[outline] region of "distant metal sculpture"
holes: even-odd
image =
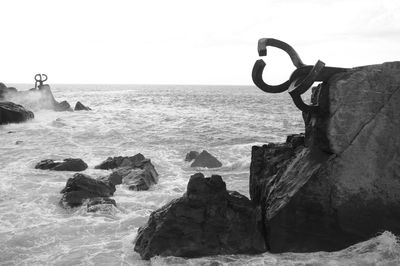
[[[38,88],[38,84],[39,82],[39,90],[42,85],[43,87],[43,84],[48,78],[46,74],[36,74],[34,78],[35,78],[35,89],[37,89]]]
[[[305,93],[312,86],[314,82],[323,82],[328,80],[332,75],[349,70],[345,68],[326,67],[322,61],[318,60],[314,66],[304,64],[295,50],[291,46],[284,42],[276,39],[268,38],[263,38],[258,41],[258,50],[259,56],[267,56],[267,46],[275,47],[284,50],[289,56],[296,69],[287,81],[279,85],[269,85],[265,83],[262,77],[263,71],[266,65],[266,63],[261,59],[257,60],[254,65],[252,72],[252,78],[255,85],[265,92],[272,93],[279,93],[288,90],[296,106],[301,110],[305,112],[310,112],[317,113],[321,111],[318,105],[308,105],[302,100],[301,95]]]

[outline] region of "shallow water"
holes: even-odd
[[[138,227],[146,222],[150,213],[172,199],[180,197],[185,190],[188,179],[193,173],[200,171],[206,175],[220,174],[227,184],[228,189],[238,191],[248,197],[248,186],[251,146],[269,142],[284,141],[287,134],[303,132],[303,124],[300,113],[293,105],[288,94],[268,95],[253,87],[191,86],[85,85],[53,85],[52,89],[56,100],[68,100],[73,106],[78,100],[94,110],[89,112],[59,112],[35,110],[35,119],[26,123],[0,126],[0,265],[39,265],[43,264],[70,265],[186,265],[338,265],[347,264],[362,265],[379,262],[385,265],[399,265],[400,251],[395,236],[387,232],[368,241],[339,252],[272,255],[268,253],[255,256],[223,256],[195,259],[167,258],[155,258],[148,262],[140,260],[139,255],[133,251],[133,242]],[[83,207],[65,211],[57,204],[61,196],[59,192],[73,173],[69,172],[53,172],[34,169],[35,164],[43,159],[82,158],[90,167],[84,172],[94,177],[106,175],[108,171],[92,169],[109,156],[133,155],[139,152],[151,159],[160,176],[159,183],[148,191],[135,192],[122,185],[118,185],[114,198],[119,206],[97,214],[87,213]],[[223,167],[215,170],[191,169],[184,159],[188,151],[206,149],[223,163]],[[22,85],[15,85],[20,89],[29,87]]]

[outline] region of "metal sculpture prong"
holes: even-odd
[[[274,47],[284,50],[289,56],[294,66],[297,68],[304,66],[304,64],[299,56],[293,47],[292,47],[286,43],[276,39],[270,38],[263,38],[258,41],[258,52],[260,56],[267,56],[267,46]],[[259,88],[265,92],[272,93],[279,93],[288,90],[290,85],[290,81],[289,80],[279,85],[270,85],[266,83],[263,79],[262,75],[266,64],[262,59],[258,59],[254,65],[252,73],[252,77],[253,81]]]
[[[35,87],[37,90],[38,86],[38,82],[39,84],[39,86],[43,86],[43,84],[46,80],[47,81],[48,78],[46,74],[36,74],[34,78],[35,80]]]
[[[265,83],[262,77],[266,64],[262,59],[257,60],[254,65],[252,72],[252,78],[255,85],[265,92],[272,93],[279,93],[288,90],[290,95],[292,98],[295,105],[304,112],[308,112],[317,113],[321,111],[318,105],[308,105],[302,100],[301,95],[305,93],[315,82],[321,81],[323,82],[328,80],[332,75],[348,70],[345,68],[325,67],[325,63],[319,60],[314,66],[304,64],[295,50],[288,44],[279,40],[271,38],[263,38],[258,41],[258,52],[259,56],[267,56],[267,46],[275,47],[284,50],[289,56],[296,69],[287,81],[279,85],[272,86]]]

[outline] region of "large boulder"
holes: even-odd
[[[206,179],[203,174],[199,173],[190,177],[186,193],[180,198],[174,200],[151,214],[147,224],[139,228],[134,250],[144,259],[149,259],[154,256],[168,256],[195,257],[222,254],[251,254],[265,252],[266,246],[259,227],[260,213],[254,207],[250,200],[236,192],[227,191],[225,183],[220,176],[215,175]]]
[[[36,164],[35,169],[49,170],[60,171],[82,171],[87,170],[88,166],[82,159],[76,158],[68,158],[61,161],[56,161],[49,159],[43,160]]]
[[[400,234],[400,97],[400,61],[378,65],[355,68],[343,73],[337,74],[314,90],[312,99],[319,102],[322,112],[318,114],[303,114],[306,125],[305,140],[300,136],[289,138],[286,143],[265,145],[261,147],[253,147],[250,174],[250,195],[253,202],[262,208],[264,235],[271,252],[293,252],[332,251],[341,249],[358,242],[366,240],[386,230],[398,235]]]
[[[222,163],[215,157],[206,151],[204,150],[196,157],[191,165],[191,167],[197,167],[214,168],[218,168],[222,166]]]
[[[104,170],[117,168],[120,167],[124,167],[137,168],[142,165],[143,160],[147,159],[141,154],[139,153],[133,156],[128,156],[122,157],[124,156],[113,157],[109,157],[99,165],[95,166],[95,169],[104,169]]]
[[[0,82],[0,100],[3,99],[7,98],[8,95],[11,95],[17,92],[17,89],[13,87],[8,87],[3,83]]]
[[[27,110],[22,106],[18,104],[16,104],[12,102],[0,102],[0,125],[4,124],[13,123],[17,123],[24,122],[30,119],[34,119],[34,115],[33,112]]]
[[[75,106],[74,109],[74,111],[79,111],[83,110],[85,111],[89,111],[92,109],[84,105],[80,102],[78,101]]]
[[[88,209],[103,202],[108,204],[116,202],[107,198],[112,197],[116,190],[114,185],[110,182],[98,180],[91,178],[90,176],[79,173],[73,174],[73,178],[69,178],[64,189],[59,192],[63,194],[60,202],[63,207],[76,207],[80,206],[84,203],[91,199],[93,200],[89,202]]]
[[[59,112],[66,111],[73,111],[73,110],[68,102],[66,101],[59,102],[55,101],[54,104],[53,108],[54,110]]]

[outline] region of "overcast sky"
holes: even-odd
[[[65,1],[49,0],[0,0],[0,83],[33,83],[34,73],[46,73],[49,77],[48,83],[110,83],[153,84],[251,84],[251,69],[257,58],[257,42],[259,38],[268,37],[280,39],[292,45],[306,64],[313,64],[319,59],[331,66],[349,67],[400,60],[400,0],[287,0],[238,1],[232,0],[203,0],[199,1],[181,0],[144,0],[140,1],[126,0],[69,0]],[[285,81],[294,69],[288,56],[276,49],[271,49],[265,60],[267,64],[265,79],[273,84]]]

